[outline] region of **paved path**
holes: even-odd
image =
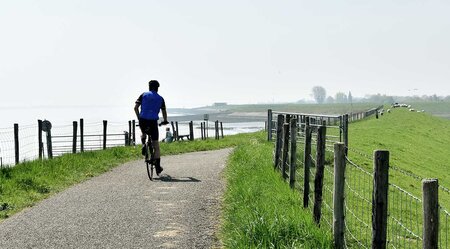
[[[224,185],[221,176],[230,149],[216,151],[191,153],[161,158],[165,170],[163,175],[152,182],[147,178],[145,166],[141,160],[128,163],[116,168],[111,171],[68,189],[0,223],[0,248],[197,248],[208,248],[219,245],[215,235],[219,220],[219,204]]]

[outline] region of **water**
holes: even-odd
[[[136,119],[133,108],[135,106],[125,107],[53,107],[31,108],[0,108],[0,157],[0,165],[13,165],[15,162],[14,123],[19,123],[19,137],[20,161],[28,161],[38,158],[38,130],[37,119],[46,119],[52,122],[52,131],[54,155],[57,156],[63,153],[70,153],[72,149],[73,121],[79,121],[80,117],[84,119],[84,135],[91,135],[84,138],[85,142],[85,150],[91,150],[100,149],[103,144],[103,138],[101,135],[103,132],[103,119],[108,121],[107,129],[109,134],[116,134],[113,136],[108,136],[107,147],[118,146],[124,145],[125,141],[125,137],[124,132],[129,130],[128,120]],[[227,123],[223,122],[223,136],[241,133],[252,132],[264,129],[264,122],[239,122]],[[189,135],[189,122],[178,122],[178,126],[180,135]],[[200,125],[203,120],[192,120],[194,125],[194,137],[197,139],[201,137]],[[188,112],[171,112],[169,108],[168,113],[170,122],[171,117],[175,117],[192,114]],[[209,129],[208,132],[209,138],[214,137],[214,122],[208,122]],[[170,125],[164,127],[160,127],[160,141],[165,137],[165,128],[168,127],[173,131]],[[136,129],[136,141],[140,144],[140,131],[138,126]],[[43,133],[43,143],[46,144],[45,133]],[[79,152],[79,137],[77,143],[77,149]],[[44,147],[44,156],[47,156],[46,150]],[[78,136],[80,131],[78,127]]]

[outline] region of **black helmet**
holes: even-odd
[[[156,90],[158,89],[160,85],[158,81],[156,80],[150,80],[149,83],[149,89],[152,90]]]

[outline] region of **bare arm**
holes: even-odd
[[[138,103],[136,103],[134,109],[137,119],[139,120],[139,110],[140,104]]]
[[[167,119],[167,113],[166,109],[162,109],[163,120],[164,122],[168,122]]]

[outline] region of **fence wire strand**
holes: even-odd
[[[345,226],[344,241],[345,248],[367,248],[371,247],[372,225],[372,211],[373,175],[367,167],[373,163],[373,156],[354,148],[346,148],[349,154],[345,158],[347,166],[345,175],[344,206]],[[422,244],[423,229],[422,225],[423,219],[422,200],[415,195],[416,191],[409,191],[409,186],[400,187],[398,183],[389,183],[387,229],[387,248],[421,248]],[[305,155],[304,146],[306,146],[305,140],[304,123],[300,123],[297,134],[297,155],[296,163],[297,167],[295,189],[304,192],[305,177],[304,170],[306,156],[310,164],[309,173],[309,195],[307,196],[309,203],[307,210],[313,215],[314,193],[314,179],[317,163],[315,156],[317,147],[316,128],[312,129],[310,155]],[[331,227],[333,223],[333,190],[334,170],[326,165],[324,174],[322,219],[324,223]],[[439,248],[449,248],[449,232],[448,221],[450,215],[446,209],[440,206],[440,217]],[[398,166],[390,165],[391,173],[395,176],[407,176],[416,180],[422,180],[423,178]],[[335,153],[330,144],[342,140],[342,133],[338,135],[326,135],[326,153]],[[442,193],[450,194],[450,189],[440,184],[439,188]],[[320,125],[310,125],[316,127]],[[335,126],[341,128],[343,126]]]

